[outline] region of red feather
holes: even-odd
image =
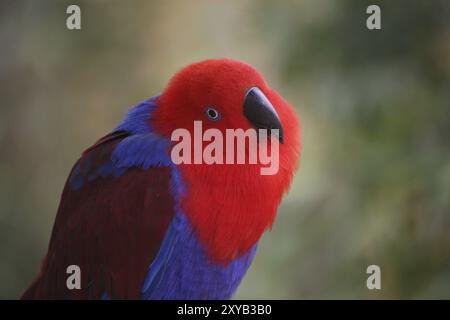
[[[278,114],[284,129],[284,144],[279,145],[279,173],[266,176],[260,174],[261,164],[224,165],[226,164],[200,165],[183,164],[179,165],[181,175],[188,191],[187,196],[181,199],[181,208],[194,227],[200,240],[206,245],[209,255],[216,261],[227,263],[236,257],[248,251],[260,238],[263,232],[273,224],[278,206],[283,196],[288,190],[299,161],[301,134],[301,126],[291,105],[274,90],[270,88],[260,73],[250,65],[239,61],[229,59],[205,60],[192,64],[183,69],[174,76],[158,101],[160,107],[154,111],[150,123],[160,135],[168,137],[176,128],[186,128],[194,136],[193,123],[197,120],[205,120],[205,106],[213,106],[222,114],[221,121],[202,121],[203,130],[214,128],[220,130],[225,137],[226,129],[241,129],[246,130],[254,127],[243,114],[243,106],[246,93],[249,88],[257,87],[266,95]]]

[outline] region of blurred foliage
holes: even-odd
[[[450,104],[450,1],[397,1],[327,0],[289,1],[137,1],[64,1],[0,0],[0,42],[2,46],[0,71],[0,298],[17,298],[35,274],[48,242],[62,187],[69,170],[81,151],[116,125],[130,106],[161,91],[170,76],[183,65],[206,58],[226,56],[244,60],[259,68],[270,83],[295,106],[304,126],[302,163],[291,191],[283,203],[272,231],[263,237],[255,261],[237,294],[236,298],[450,298]],[[65,7],[76,2],[82,7],[82,31],[70,31],[65,28]],[[380,265],[382,272],[382,291],[369,291],[366,287],[366,267],[371,264]],[[369,31],[366,27],[366,9],[371,3],[381,6],[382,30]]]

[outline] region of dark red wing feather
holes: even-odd
[[[151,168],[147,170],[132,167],[119,177],[109,176],[96,178],[90,182],[86,180],[89,174],[108,161],[114,148],[127,134],[119,133],[106,136],[86,151],[78,162],[84,181],[82,188],[74,190],[69,179],[64,189],[54,226],[48,252],[43,262],[41,272],[23,295],[23,299],[99,299],[106,293],[110,298],[123,299],[129,298],[137,300],[140,296],[140,290],[150,265],[157,253],[165,233],[173,215],[173,198],[169,191],[171,172],[169,167]],[[78,265],[81,269],[81,290],[69,290],[66,285],[66,281],[69,276],[66,272],[68,265]]]

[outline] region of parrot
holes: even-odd
[[[301,144],[301,125],[294,109],[284,98],[268,85],[259,71],[245,62],[228,58],[204,60],[187,65],[174,74],[162,92],[131,108],[117,127],[83,152],[71,170],[62,192],[47,251],[42,261],[37,275],[21,296],[22,299],[113,299],[156,300],[229,299],[233,296],[252,262],[260,239],[264,232],[271,229],[283,196],[288,192],[299,163]],[[170,138],[175,129],[183,129],[192,134],[194,121],[201,121],[204,128],[217,130],[225,135],[227,129],[268,129],[266,138],[279,141],[279,170],[273,175],[261,175],[260,168],[264,164],[174,163],[170,154],[175,142]],[[69,266],[79,267],[79,286],[68,286]],[[263,135],[258,135],[258,144],[262,143]]]

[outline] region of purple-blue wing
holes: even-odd
[[[85,151],[72,170],[63,192],[47,254],[42,264],[41,272],[23,295],[22,299],[98,299],[106,295],[113,299],[139,299],[142,287],[150,265],[157,254],[174,213],[174,201],[171,191],[171,171],[167,157],[164,153],[165,142],[152,133],[135,135],[122,131],[117,131],[101,139],[93,146]],[[78,265],[81,270],[81,289],[69,290],[66,283],[69,276],[66,272],[69,265]]]

